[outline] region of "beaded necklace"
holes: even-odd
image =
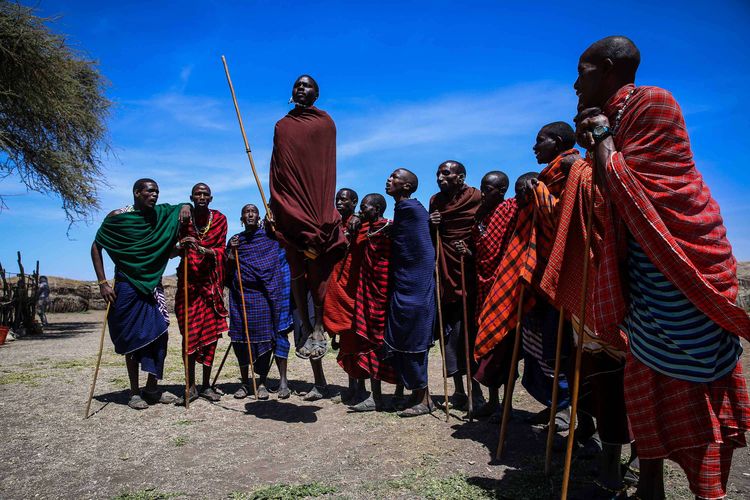
[[[367,238],[369,238],[378,234],[391,224],[390,221],[386,221],[386,223],[380,228],[375,231],[371,232],[369,232],[366,234]]]
[[[626,108],[629,100],[635,91],[635,86],[628,94],[625,98],[622,106],[618,111],[616,116],[614,125],[612,129],[612,135],[615,135],[619,127],[621,119]]]
[[[210,229],[213,217],[213,212],[209,209],[209,216],[207,224],[202,229],[197,225],[194,217],[191,212],[191,221],[193,226],[195,230],[198,235],[198,238],[202,240],[205,235],[207,234]]]

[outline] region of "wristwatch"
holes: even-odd
[[[610,127],[598,125],[592,130],[592,134],[595,144],[598,144],[606,138],[612,135]]]

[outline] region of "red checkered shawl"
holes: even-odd
[[[363,224],[363,228],[372,235],[366,238],[364,253],[361,269],[361,274],[357,291],[356,312],[356,334],[368,340],[376,347],[382,346],[385,326],[386,310],[389,274],[389,265],[391,249],[391,240],[384,231],[377,232],[390,222],[384,218],[372,224]]]
[[[443,303],[450,303],[462,300],[461,271],[461,254],[453,247],[454,242],[462,240],[469,243],[477,211],[481,203],[481,192],[475,188],[467,186],[452,198],[448,200],[441,192],[432,196],[429,205],[429,212],[440,211],[442,221],[439,228],[442,244],[439,251],[440,279],[441,288],[440,295]],[[467,296],[472,298],[474,285],[473,274],[473,260],[469,258],[466,262],[466,280]]]
[[[516,325],[520,295],[519,279],[523,279],[526,283],[537,284],[546,255],[542,255],[542,259],[537,258],[538,243],[541,239],[545,253],[552,245],[539,227],[546,225],[539,222],[537,212],[544,211],[551,212],[554,205],[550,205],[552,199],[559,197],[565,182],[566,174],[564,167],[563,158],[576,151],[566,151],[550,163],[539,175],[540,184],[544,184],[548,196],[534,196],[527,205],[519,209],[516,227],[501,261],[496,280],[484,302],[479,318],[479,328],[475,344],[475,358],[479,359],[489,353]],[[534,304],[533,296],[529,295],[523,306],[524,312],[528,312]]]
[[[349,237],[349,245],[345,257],[335,264],[327,286],[324,304],[323,319],[326,330],[332,335],[346,335],[354,332],[355,302],[360,275],[360,271],[366,240],[367,230],[362,226],[357,234]],[[341,232],[346,231],[348,219],[342,222]]]
[[[180,230],[180,238],[191,236],[198,240],[200,246],[212,249],[216,255],[203,254],[192,248],[187,250],[188,274],[188,298],[189,304],[188,319],[190,327],[190,341],[189,352],[193,352],[195,347],[210,344],[227,329],[226,318],[228,314],[223,301],[224,269],[227,229],[228,229],[226,217],[218,210],[211,210],[212,215],[211,224],[206,234],[200,236],[192,223],[183,225]],[[178,290],[175,296],[175,312],[182,332],[184,332],[184,298],[183,267],[186,261],[183,256],[177,270]],[[207,219],[195,221],[200,227],[208,223]]]
[[[717,202],[712,197],[694,163],[686,127],[680,108],[670,93],[657,87],[639,87],[634,91],[627,104],[614,140],[617,151],[606,165],[606,189],[614,210],[649,258],[670,281],[699,309],[722,328],[750,341],[750,316],[735,304],[738,288],[736,265]],[[617,298],[594,313],[606,323],[619,322],[626,314],[625,301]],[[627,85],[618,91],[605,106],[604,111],[612,121],[634,85]],[[612,293],[620,292],[622,288],[613,288]]]
[[[476,313],[478,321],[485,300],[497,276],[497,271],[504,253],[515,228],[518,207],[516,198],[510,198],[500,203],[491,213],[486,215],[481,222],[484,231],[480,231],[480,224],[475,224],[472,230],[472,236],[475,244],[477,280],[477,301]]]

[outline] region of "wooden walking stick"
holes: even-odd
[[[230,75],[227,63],[225,56],[221,56],[226,76],[232,97],[246,151],[257,186],[259,190],[262,201],[267,214],[271,214],[270,220],[271,228],[273,230],[273,217],[271,213],[257,172],[249,143],[246,134],[236,96]]]
[[[230,342],[216,373],[213,381],[211,385],[213,389],[216,385],[216,383],[225,363],[229,353],[231,351],[232,345],[231,340],[230,338]]]
[[[107,302],[101,333],[97,361],[95,367],[94,374],[88,398],[85,410],[84,419],[88,419],[89,415],[90,407],[95,389],[98,373],[102,356],[107,320],[111,304]]]
[[[189,361],[189,322],[188,281],[188,257],[189,253],[187,247],[185,247],[184,252],[183,269],[184,297],[184,341],[183,356],[185,372],[185,406],[187,411],[189,409],[190,397],[190,390],[189,369],[188,365]]]
[[[589,205],[587,211],[586,232],[584,245],[583,280],[581,287],[578,341],[575,360],[571,398],[571,411],[563,477],[561,500],[566,500],[567,496],[574,438],[580,381],[580,372],[585,330],[586,310],[586,301],[588,289],[588,277],[590,256],[592,223],[595,198],[596,166],[594,155],[592,161],[591,186]]]
[[[244,330],[247,344],[249,359],[249,374],[252,379],[253,392],[257,402],[258,400],[257,386],[255,378],[254,365],[248,327],[246,307],[244,296],[238,251],[236,246],[234,250],[240,296],[240,300],[242,305]]]
[[[468,414],[469,422],[473,422],[473,408],[472,385],[471,360],[472,353],[470,349],[467,302],[467,290],[465,282],[465,266],[464,257],[462,253],[460,260],[463,310],[463,325],[464,335],[465,357],[467,380],[468,406]]]
[[[512,403],[512,399],[515,383],[516,368],[518,361],[522,336],[521,329],[521,322],[523,310],[523,304],[525,288],[523,281],[519,276],[519,285],[520,289],[515,336],[509,375],[507,382],[506,380],[505,394],[503,402],[503,413],[501,423],[499,439],[495,457],[498,461],[501,457],[505,441]]]
[[[559,311],[559,317],[557,334],[553,383],[552,395],[548,431],[546,444],[545,465],[544,471],[545,475],[549,475],[551,466],[552,448],[556,426],[555,422],[556,418],[559,388],[559,378],[561,363],[561,354],[563,339],[563,334],[565,318],[565,312],[562,306]]]
[[[516,326],[514,343],[511,362],[503,403],[503,413],[500,430],[499,440],[496,452],[496,459],[500,459],[504,447],[505,441],[512,403],[512,397],[515,385],[516,374],[518,361],[522,339],[521,322],[523,314],[523,308],[525,291],[524,280],[522,270],[518,285],[520,287]],[[531,224],[531,229],[530,238],[534,235],[537,213],[534,209]],[[528,261],[528,254],[531,247],[531,240],[530,240],[523,255],[525,260]],[[527,262],[524,262],[524,267],[526,267]]]
[[[441,240],[440,233],[436,231],[436,259],[435,263],[436,283],[436,291],[438,323],[439,329],[440,345],[442,356],[442,365],[444,384],[444,403],[446,415],[446,422],[448,422],[450,417],[449,409],[448,392],[447,369],[445,353],[445,343],[444,330],[440,292],[440,270],[439,266],[440,256]]]

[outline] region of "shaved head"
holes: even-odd
[[[481,181],[482,184],[486,184],[494,187],[501,191],[502,193],[506,192],[509,186],[509,179],[507,175],[503,172],[499,171],[491,171],[484,175]]]
[[[575,147],[576,139],[575,132],[571,125],[565,122],[559,121],[544,125],[539,133],[544,133],[554,137],[554,136],[559,137],[561,141],[560,146],[563,150],[566,150]]]
[[[457,174],[461,174],[466,175],[466,171],[465,166],[461,163],[457,161],[453,160],[447,160],[440,165],[439,168],[446,167],[451,168],[452,171]]]
[[[191,193],[195,192],[197,188],[204,188],[209,192],[207,193],[211,194],[211,190],[209,186],[205,183],[203,183],[201,182],[194,185],[191,190]]]
[[[635,81],[635,76],[640,63],[640,51],[630,39],[624,36],[611,36],[599,40],[588,47],[581,57],[581,59],[598,65],[607,59],[611,60],[613,64],[613,71],[622,79],[624,83],[631,83]]]
[[[405,181],[411,185],[411,189],[408,194],[412,194],[417,191],[418,185],[418,178],[414,173],[409,170],[404,168],[396,169],[401,172]]]

